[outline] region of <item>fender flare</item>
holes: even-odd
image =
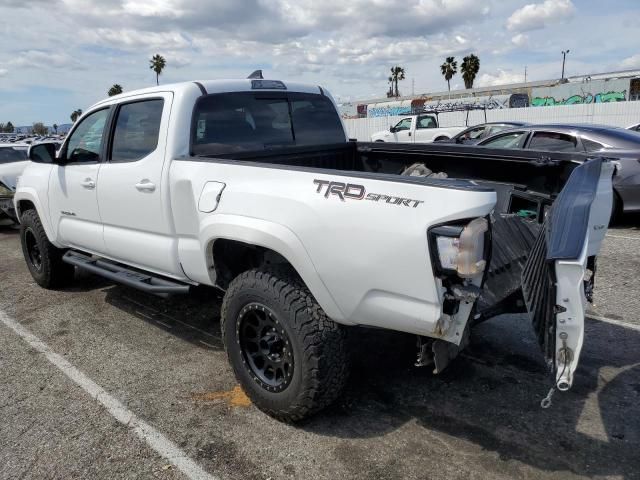
[[[51,226],[49,215],[47,215],[45,210],[36,190],[28,187],[21,187],[14,196],[14,203],[18,220],[20,219],[22,212],[19,207],[19,203],[22,201],[27,201],[33,204],[42,224],[42,225],[49,240],[53,245],[59,248],[64,247],[56,241],[56,237],[52,224]]]
[[[214,241],[221,239],[233,240],[270,249],[283,257],[291,264],[325,312],[333,320],[342,323],[347,323],[342,312],[318,273],[308,252],[297,235],[286,226],[257,218],[226,214],[218,214],[208,217],[200,226],[200,242],[203,256],[209,268],[213,266],[212,252]]]

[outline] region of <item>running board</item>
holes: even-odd
[[[185,294],[189,292],[189,285],[161,278],[126,267],[107,260],[92,257],[85,254],[73,251],[69,251],[61,258],[64,262],[88,271],[92,273],[123,284],[158,296],[165,297],[175,294]]]

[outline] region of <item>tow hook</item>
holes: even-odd
[[[563,365],[560,377],[544,398],[542,400],[540,404],[541,408],[548,409],[552,404],[552,397],[556,389],[560,391],[569,391],[570,385],[569,379],[572,373],[566,369],[570,364],[573,358],[573,350],[568,347],[567,344],[568,334],[565,332],[561,332],[559,336],[562,342],[562,346],[558,351],[558,358]]]

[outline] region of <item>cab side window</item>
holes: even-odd
[[[529,144],[528,149],[537,150],[561,152],[573,152],[578,151],[577,144],[577,140],[575,136],[554,132],[535,132]]]
[[[411,118],[405,118],[395,125],[394,130],[394,131],[399,132],[397,131],[409,130],[411,127]]]
[[[430,116],[426,116],[422,117],[419,117],[416,129],[421,129],[436,128],[436,122],[434,118]]]
[[[66,149],[66,158],[68,163],[81,162],[96,162],[100,161],[100,155],[104,133],[105,124],[109,113],[109,109],[103,109],[92,113],[84,118],[70,136]]]
[[[117,115],[110,158],[113,162],[127,162],[140,160],[157,149],[164,99],[153,99],[124,104],[120,106]]]

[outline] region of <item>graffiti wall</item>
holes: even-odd
[[[449,99],[443,98],[438,101],[426,99],[420,99],[397,101],[382,102],[367,105],[363,110],[368,118],[395,116],[416,113],[424,108],[428,109],[445,108],[456,108],[471,105],[483,106],[489,109],[500,109],[521,107],[525,107],[529,105],[529,98],[527,94],[511,94],[509,95],[477,96],[473,96],[461,98]]]
[[[612,79],[610,80],[598,80],[582,83],[567,83],[550,87],[541,87],[532,89],[532,93],[531,106],[549,106],[616,102],[628,100],[629,79]]]

